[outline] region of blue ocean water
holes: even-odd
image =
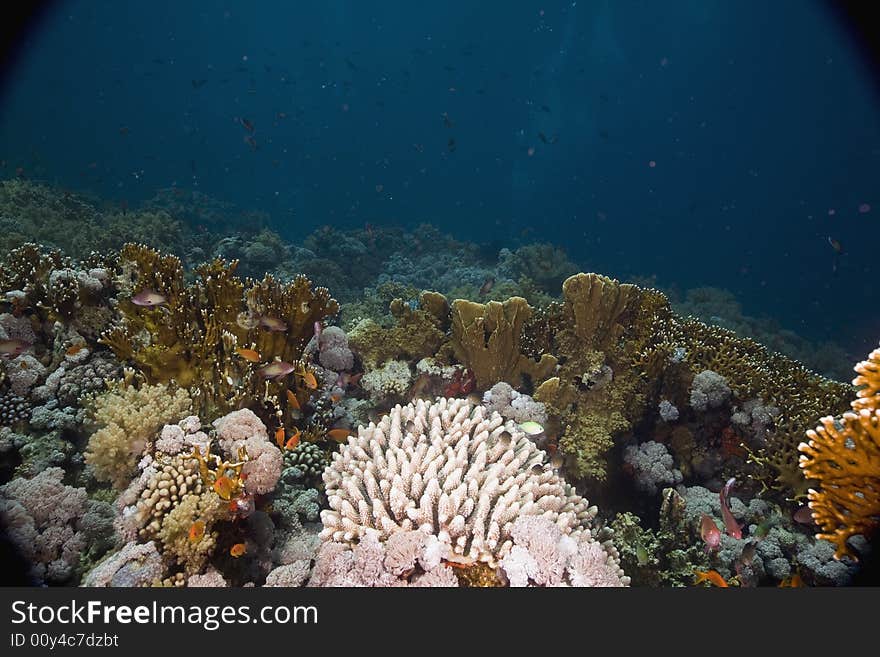
[[[166,187],[195,188],[213,197],[269,213],[273,227],[292,243],[318,226],[415,225],[427,221],[462,239],[513,247],[538,240],[560,244],[585,268],[621,278],[654,276],[661,287],[719,286],[734,291],[748,314],[768,315],[810,339],[834,340],[859,355],[874,346],[880,333],[874,233],[880,212],[880,108],[874,71],[837,17],[824,2],[800,0],[774,2],[697,0],[668,3],[627,1],[453,2],[124,2],[77,0],[52,4],[26,38],[6,75],[0,100],[0,157],[5,178],[21,167],[22,175],[133,204]]]

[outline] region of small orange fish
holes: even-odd
[[[715,570],[710,570],[705,572],[697,570],[695,570],[696,579],[694,584],[699,584],[704,581],[707,581],[716,586],[724,588],[729,587],[729,586],[725,579]]]
[[[351,434],[350,430],[346,429],[340,429],[338,428],[329,430],[326,435],[330,439],[340,443],[345,441]]]
[[[313,390],[317,388],[318,384],[316,378],[312,372],[305,370],[300,375],[306,387]]]
[[[279,427],[275,432],[275,440],[279,448],[284,447],[285,435],[285,431],[284,427]]]
[[[65,352],[66,356],[74,356],[81,351],[86,348],[86,343],[81,343],[72,346],[68,348]]]
[[[260,354],[256,351],[252,349],[242,348],[237,348],[234,352],[249,362],[253,363],[257,363],[262,360]]]
[[[338,403],[343,397],[343,395],[339,393],[334,393],[330,395],[330,399],[332,403]]]
[[[231,499],[234,485],[231,479],[224,475],[216,479],[213,485],[214,490],[223,500],[227,500]]]
[[[192,543],[197,543],[204,537],[206,528],[205,522],[200,520],[193,523],[190,528],[188,534],[189,541]]]
[[[779,584],[779,588],[796,587],[804,587],[805,585],[802,579],[798,573],[791,576],[786,578]]]
[[[301,406],[295,394],[290,390],[286,391],[288,403],[290,407],[296,410],[301,410]]]
[[[291,450],[296,448],[300,441],[301,432],[297,429],[291,437],[287,441],[283,447],[287,450]]]
[[[235,558],[242,556],[246,551],[246,545],[243,543],[237,543],[230,548],[230,555]]]

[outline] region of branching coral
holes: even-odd
[[[135,467],[148,442],[164,423],[177,421],[189,414],[191,403],[188,393],[183,389],[171,390],[163,384],[136,386],[123,384],[93,399],[93,421],[100,427],[90,436],[86,453],[86,462],[92,466],[96,478],[100,481],[110,482],[117,488],[125,488],[135,471]]]
[[[331,509],[320,513],[324,526],[321,539],[341,544],[362,542],[375,532],[380,540],[387,541],[396,534],[418,529],[439,541],[442,557],[468,565],[482,562],[494,567],[510,553],[515,541],[511,533],[517,517],[542,516],[565,535],[590,537],[590,523],[596,512],[563,481],[528,437],[496,413],[488,415],[483,406],[473,406],[465,400],[441,398],[434,403],[422,401],[395,408],[377,424],[359,428],[359,435],[350,437],[323,474]],[[608,552],[609,563],[615,564],[616,552]]]
[[[485,390],[502,380],[516,387],[522,386],[524,376],[537,385],[551,375],[558,361],[552,354],[542,354],[537,362],[522,352],[523,326],[532,314],[532,309],[523,297],[512,297],[503,302],[491,301],[485,304],[459,299],[454,301],[451,308],[452,324],[451,346],[458,360],[476,374],[477,389]]]
[[[801,454],[799,462],[805,476],[817,486],[808,491],[809,503],[814,521],[822,530],[816,537],[830,541],[836,546],[835,556],[854,555],[846,540],[857,534],[868,536],[874,532],[880,523],[880,349],[875,349],[866,359],[854,367],[858,375],[852,383],[860,387],[849,411],[837,419],[831,416],[823,417],[816,429],[806,431],[808,441],[799,445]]]

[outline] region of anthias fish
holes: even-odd
[[[162,305],[167,303],[167,297],[153,290],[148,289],[144,289],[131,298],[132,303],[138,306],[147,307],[153,307]]]
[[[701,518],[700,531],[701,538],[705,544],[705,551],[709,552],[718,550],[721,543],[721,532],[712,518],[708,514],[703,514]]]
[[[0,355],[5,356],[17,356],[21,354],[29,348],[31,344],[25,341],[17,339],[8,339],[4,340],[0,340]]]
[[[295,367],[290,363],[282,361],[274,361],[256,371],[264,378],[269,379],[275,379],[287,375],[294,371]]]
[[[695,584],[699,584],[705,581],[709,582],[715,586],[725,588],[729,587],[727,582],[716,570],[703,571],[695,570],[695,575],[696,577]]]
[[[727,534],[732,537],[738,539],[742,539],[742,534],[741,527],[734,518],[730,509],[728,501],[730,490],[735,482],[735,478],[730,478],[722,488],[719,494],[722,517]]]

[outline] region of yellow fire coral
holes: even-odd
[[[261,412],[267,402],[282,419],[287,410],[287,379],[269,380],[258,372],[261,366],[274,361],[281,361],[295,365],[313,334],[315,323],[338,311],[338,305],[326,288],[312,288],[308,279],[299,275],[286,285],[268,275],[260,281],[242,280],[235,275],[236,261],[230,263],[217,259],[196,269],[197,280],[189,286],[185,285],[182,265],[177,257],[164,255],[143,245],[126,244],[119,257],[122,274],[119,308],[123,320],[102,336],[102,342],[108,345],[120,359],[134,364],[150,383],[172,382],[191,391],[199,416],[214,416],[249,405]],[[131,297],[146,291],[161,301],[153,307],[135,304]]]
[[[652,335],[651,326],[655,315],[669,306],[660,294],[593,273],[582,273],[568,278],[563,284],[564,304],[546,311],[544,322],[556,327],[545,340],[561,362],[558,374],[536,390],[534,398],[544,403],[560,423],[559,445],[568,462],[569,470],[577,476],[597,482],[604,481],[607,475],[607,454],[614,444],[614,438],[630,429],[632,420],[644,398],[641,379],[633,366],[634,357]]]
[[[880,519],[880,349],[875,349],[866,360],[859,363],[854,368],[858,375],[852,383],[860,388],[850,410],[837,419],[831,416],[823,417],[816,429],[807,431],[808,442],[799,444],[800,453],[799,463],[807,479],[817,481],[817,487],[809,489],[808,496],[813,518],[822,531],[815,536],[835,543],[837,559],[847,555],[856,558],[846,541],[853,535],[868,535],[877,529]]]
[[[502,380],[518,388],[522,384],[523,377],[528,376],[536,385],[542,382],[552,373],[558,360],[552,355],[544,352],[537,362],[522,353],[523,326],[532,315],[532,309],[523,297],[511,297],[503,302],[491,301],[485,304],[459,299],[454,301],[451,308],[452,318],[452,347],[457,358],[475,373],[478,389],[485,390]]]

